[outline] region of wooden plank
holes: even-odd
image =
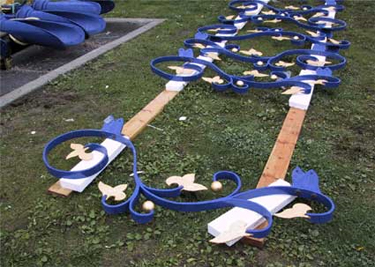
[[[259,188],[267,186],[279,179],[285,179],[286,174],[297,142],[301,131],[304,119],[306,114],[306,110],[303,110],[294,108],[290,108],[276,141],[262,174],[256,187]],[[247,244],[260,248],[264,246],[265,242],[265,238],[258,238],[244,237],[241,241]],[[257,229],[263,228],[267,225],[267,221],[258,226]]]
[[[161,93],[125,124],[122,130],[122,134],[128,136],[132,140],[164,109],[164,107],[180,92],[163,90]],[[67,197],[73,192],[72,190],[65,188],[61,186],[60,181],[58,181],[48,188],[48,192],[54,194]]]
[[[290,108],[277,139],[260,179],[258,180],[257,188],[265,187],[272,183],[278,179],[284,179],[288,169],[290,161],[294,151],[302,126],[306,112],[307,111],[294,108]]]
[[[122,131],[122,134],[129,137],[132,141],[158,114],[162,112],[162,111],[169,101],[170,101],[180,92],[176,91],[170,91],[164,90],[154,99],[147,105],[143,109],[127,122],[125,124]]]
[[[50,186],[47,192],[53,194],[54,194],[65,197],[69,196],[71,194],[72,190],[64,188],[61,186],[60,181],[58,181],[51,186]]]

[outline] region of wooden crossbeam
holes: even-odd
[[[132,140],[156,117],[164,108],[179,92],[164,90],[131,119],[125,123],[122,130],[122,134],[128,137]],[[60,181],[58,181],[48,188],[48,193],[55,194],[66,197],[72,193],[72,190],[65,188],[61,187]]]
[[[303,110],[294,108],[290,108],[288,113],[285,119],[274,146],[256,187],[259,188],[267,186],[279,179],[285,179],[286,174],[297,142],[301,131],[306,112],[306,110]],[[265,238],[256,238],[244,237],[241,241],[248,244],[261,248],[264,246]],[[268,224],[266,222],[257,227],[257,229],[263,228]]]

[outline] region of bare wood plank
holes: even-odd
[[[179,92],[175,91],[170,91],[164,90],[138,113],[132,118],[127,122],[123,125],[122,134],[128,136],[132,140],[156,117],[164,108]],[[48,192],[54,194],[67,197],[74,191],[62,187],[59,181],[58,181],[48,188]]]
[[[257,187],[258,188],[267,186],[272,183],[278,179],[284,179],[288,169],[290,162],[292,156],[298,139],[301,131],[306,111],[294,108],[290,108],[290,109],[285,119],[281,130],[262,174],[258,182]]]
[[[72,190],[64,188],[61,186],[60,181],[58,181],[53,184],[53,185],[48,188],[47,192],[49,193],[58,195],[64,197],[68,197],[72,192]]]
[[[179,92],[174,91],[170,91],[164,90],[154,99],[124,125],[122,132],[122,134],[127,136],[131,139],[134,139],[158,114],[162,112],[167,103],[173,99]]]
[[[290,108],[276,141],[262,174],[257,184],[257,188],[265,187],[279,179],[285,179],[286,174],[297,142],[301,131],[304,119],[307,111],[294,108]],[[264,247],[265,238],[258,238],[244,237],[241,241],[247,244],[260,248]],[[268,223],[265,222],[256,229],[264,228]]]

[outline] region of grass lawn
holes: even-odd
[[[322,191],[333,198],[337,206],[333,221],[323,225],[313,225],[302,219],[290,220],[276,219],[265,249],[261,250],[239,243],[232,247],[210,245],[206,224],[225,210],[196,213],[180,213],[157,207],[155,220],[145,225],[138,225],[126,214],[111,216],[105,214],[100,204],[100,193],[97,187],[99,180],[109,184],[131,183],[131,154],[124,151],[82,194],[74,193],[67,199],[46,194],[46,190],[56,180],[46,172],[41,156],[45,142],[58,135],[71,130],[87,128],[100,128],[103,120],[110,114],[128,120],[157,95],[163,89],[165,81],[150,72],[149,61],[155,57],[176,54],[185,39],[193,36],[199,26],[217,23],[216,16],[233,14],[227,7],[228,1],[162,1],[131,0],[118,2],[110,17],[133,17],[166,18],[164,23],[79,69],[61,77],[50,84],[1,110],[1,175],[0,192],[1,266],[285,266],[375,266],[375,106],[374,69],[375,37],[373,25],[375,1],[345,1],[346,10],[337,16],[348,23],[348,29],[335,35],[335,39],[346,39],[352,42],[351,49],[341,52],[348,60],[348,66],[335,74],[343,80],[341,86],[333,91],[317,88],[291,163],[290,172],[296,165],[306,170],[314,168],[320,176]],[[288,109],[288,98],[277,91],[251,91],[245,95],[214,92],[208,84],[202,81],[192,83],[171,102],[152,124],[163,131],[148,127],[134,142],[139,155],[139,170],[146,172],[141,178],[149,185],[166,187],[164,180],[170,176],[195,172],[200,183],[209,185],[213,173],[220,170],[232,170],[242,177],[244,189],[254,188],[270,153]],[[293,45],[263,41],[258,43],[243,42],[244,47],[257,44],[256,49],[271,55]],[[230,191],[234,186],[228,183],[221,194],[208,192],[182,195],[183,201],[194,201],[215,198]],[[56,166],[68,168],[74,164],[70,161],[63,161],[61,155],[66,155],[67,146],[52,155]],[[220,66],[233,73],[242,71],[243,66],[230,61]],[[180,122],[179,116],[186,116],[188,121]]]

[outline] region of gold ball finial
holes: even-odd
[[[238,81],[235,83],[239,86],[244,86],[244,82],[242,81]]]
[[[222,183],[218,181],[215,181],[211,183],[211,189],[216,192],[219,191],[221,191],[223,187]]]
[[[155,208],[155,204],[151,201],[148,200],[146,201],[142,204],[142,208],[144,211],[148,211],[148,212],[153,210]]]

